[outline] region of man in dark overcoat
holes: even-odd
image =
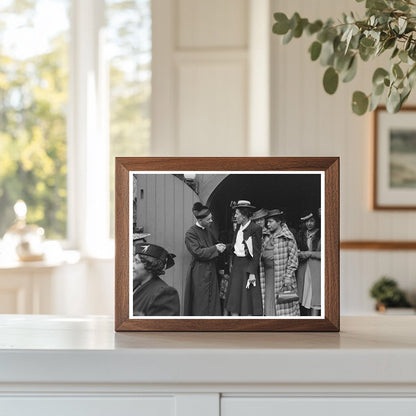
[[[165,249],[159,246],[141,241],[134,242],[133,277],[133,316],[176,316],[180,314],[180,306],[178,292],[159,277],[165,273],[164,271],[174,265],[173,254],[168,253]]]
[[[185,244],[192,256],[192,260],[187,274],[185,291],[184,306],[184,315],[193,316],[217,316],[221,315],[221,309],[217,269],[216,261],[218,257],[226,248],[225,244],[217,243],[215,238],[210,230],[213,221],[211,212],[208,207],[198,202],[193,205],[192,211],[196,219],[196,224],[191,227],[185,234]]]

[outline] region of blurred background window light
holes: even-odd
[[[87,24],[88,20],[77,22],[71,17],[76,15],[73,8],[83,6],[78,0],[2,0],[0,7],[0,239],[14,220],[13,204],[19,199],[23,199],[28,207],[27,222],[44,227],[47,239],[65,240],[71,234],[67,228],[71,226],[71,206],[68,202],[68,177],[83,174],[79,172],[70,172],[71,164],[67,163],[71,130],[77,131],[68,127],[71,108],[71,71],[80,66],[71,61],[70,49],[77,46],[71,40],[71,25]],[[107,206],[102,209],[110,212],[107,236],[112,238],[114,234],[114,156],[145,156],[149,154],[150,135],[151,63],[152,50],[151,31],[151,0],[96,0],[92,6],[105,13],[105,41],[103,45],[98,41],[90,47],[99,48],[104,47],[105,58],[104,63],[108,81],[107,89],[108,109],[105,115],[97,115],[97,120],[108,125],[101,130],[108,133],[108,156],[109,163],[108,172],[103,172],[109,179]],[[82,59],[81,55],[75,54],[76,59]],[[74,125],[79,121],[74,117]]]

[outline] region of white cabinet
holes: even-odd
[[[10,416],[29,414],[33,416],[71,415],[106,416],[118,415],[183,416],[273,416],[281,414],[295,416],[349,416],[353,415],[380,416],[415,416],[416,410],[416,316],[341,317],[341,333],[115,333],[113,320],[106,317],[89,317],[67,318],[43,315],[0,316],[0,414]]]
[[[114,283],[114,259],[80,259],[79,253],[74,251],[65,251],[60,259],[49,261],[29,262],[7,261],[0,256],[0,314],[46,314],[69,315],[75,316],[95,314],[100,315],[109,315],[114,309],[114,296],[113,291]]]
[[[224,397],[221,402],[221,416],[250,416],[257,415],[266,416],[287,415],[330,416],[350,416],[354,415],[377,416],[390,416],[396,414],[400,414],[400,416],[414,416],[416,413],[416,398],[334,398],[327,397],[313,398],[280,398],[266,397],[236,398]]]
[[[32,397],[0,398],[0,407],[2,414],[9,416],[20,416],[28,414],[32,416],[47,416],[51,415],[68,416],[117,416],[121,415],[148,416],[175,416],[175,400],[174,396],[146,397],[105,397],[91,395],[87,397],[71,396],[63,397],[49,396],[47,395],[42,397]]]

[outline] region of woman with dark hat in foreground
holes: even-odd
[[[250,201],[240,200],[233,207],[237,224],[237,228],[234,234],[233,241],[231,245],[232,257],[232,264],[230,282],[226,297],[225,306],[226,310],[234,316],[260,316],[263,314],[258,272],[259,262],[262,240],[262,228],[249,219],[256,208],[251,205]]]
[[[184,310],[184,316],[217,316],[221,315],[221,308],[217,268],[216,262],[219,255],[225,250],[226,246],[220,243],[215,243],[216,239],[210,230],[213,221],[211,213],[208,207],[199,202],[193,205],[192,211],[197,221],[185,234],[185,245],[193,257],[187,274],[185,291]]]
[[[283,212],[279,209],[275,209],[270,211],[267,217],[267,224],[270,234],[264,241],[260,266],[260,275],[261,289],[265,316],[300,316],[299,301],[295,300],[287,303],[278,303],[278,297],[279,293],[286,289],[296,292],[297,288],[296,283],[295,272],[298,266],[297,247],[295,238],[287,226],[284,220]]]
[[[180,306],[178,292],[172,287],[168,285],[159,277],[165,273],[164,270],[174,266],[174,255],[169,253],[162,247],[144,242],[139,240],[134,245],[133,272],[133,316],[175,316],[180,314]]]

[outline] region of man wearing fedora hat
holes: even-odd
[[[167,252],[164,248],[138,240],[134,245],[133,272],[133,315],[138,316],[175,316],[180,314],[180,308],[178,292],[172,287],[166,284],[160,277],[166,270],[174,265],[174,255]]]
[[[239,200],[236,204],[232,205],[234,211],[234,215],[237,225],[230,248],[232,253],[232,264],[230,281],[226,297],[225,306],[226,310],[233,315],[248,316],[254,315],[259,316],[263,314],[261,295],[258,272],[262,240],[262,228],[250,219],[255,208],[248,200]]]
[[[213,221],[211,212],[209,208],[198,201],[192,206],[192,211],[196,219],[196,223],[185,233],[185,245],[192,256],[192,260],[187,274],[185,290],[184,311],[184,315],[195,316],[216,316],[221,315],[221,307],[217,268],[217,258],[226,248],[225,244],[215,242],[216,240],[210,229]]]

